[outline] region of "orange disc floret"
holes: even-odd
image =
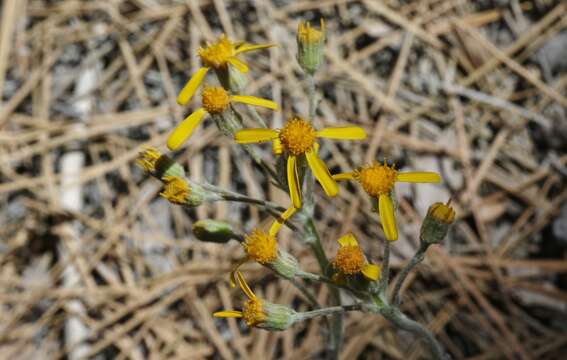
[[[265,321],[266,317],[263,311],[263,305],[260,299],[254,298],[246,301],[243,306],[242,315],[247,325],[251,327],[255,326]]]
[[[279,138],[284,149],[291,154],[295,156],[302,155],[313,147],[316,139],[316,132],[310,123],[298,117],[294,117],[286,122],[286,123],[279,133]]]
[[[351,275],[359,273],[362,269],[365,263],[365,258],[362,251],[360,247],[356,245],[345,245],[347,246],[342,246],[338,249],[337,254],[333,262],[333,266],[341,272],[345,274]]]
[[[216,68],[220,68],[225,66],[229,59],[235,55],[235,45],[223,34],[218,41],[210,44],[203,48],[203,47],[199,49],[198,53],[204,65],[208,67]]]
[[[277,242],[275,237],[268,234],[268,233],[258,229],[254,229],[251,234],[245,236],[245,241],[243,244],[244,249],[249,257],[259,263],[264,264],[270,263],[277,258]]]
[[[355,172],[354,176],[360,183],[365,191],[372,197],[377,197],[382,194],[388,194],[392,189],[396,181],[397,173],[394,166],[389,166],[384,161],[384,164],[374,163],[370,165],[363,167]]]
[[[208,113],[213,114],[222,113],[226,109],[230,102],[230,97],[227,91],[223,88],[219,86],[206,86],[202,93],[202,103],[203,107]]]

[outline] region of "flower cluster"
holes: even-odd
[[[375,201],[385,239],[391,242],[398,239],[394,188],[396,182],[425,183],[440,183],[440,176],[432,172],[399,172],[393,164],[375,162],[361,166],[349,172],[332,174],[319,153],[319,139],[362,141],[368,136],[362,127],[351,125],[319,128],[313,125],[315,111],[310,111],[309,117],[291,113],[281,128],[253,127],[245,128],[245,119],[237,110],[244,105],[278,110],[278,104],[268,99],[242,94],[242,88],[233,86],[236,71],[241,75],[249,71],[248,65],[238,58],[239,53],[268,48],[274,44],[255,45],[244,42],[233,42],[223,34],[217,41],[199,49],[199,55],[202,65],[182,89],[177,99],[179,104],[187,104],[201,86],[210,70],[214,70],[219,85],[205,84],[202,88],[200,105],[173,129],[165,144],[169,150],[176,150],[191,137],[194,130],[207,115],[212,118],[224,135],[228,135],[238,144],[246,145],[271,141],[273,155],[282,160],[283,167],[268,174],[284,190],[288,191],[291,205],[284,211],[285,207],[219,189],[211,185],[198,185],[186,178],[183,168],[154,149],[145,149],[137,162],[145,170],[160,179],[165,186],[159,194],[172,203],[194,206],[204,201],[240,201],[264,205],[275,217],[268,229],[259,225],[246,234],[241,234],[231,225],[218,220],[201,220],[193,225],[195,236],[202,241],[221,243],[237,240],[241,244],[244,254],[234,265],[230,274],[231,285],[240,287],[248,299],[244,303],[241,311],[226,310],[213,313],[217,317],[243,318],[248,326],[272,330],[284,330],[297,321],[328,312],[299,313],[285,306],[264,301],[254,294],[239,269],[245,262],[254,262],[270,269],[277,275],[286,279],[302,278],[345,287],[355,284],[357,291],[362,289],[373,295],[383,278],[381,266],[370,262],[355,236],[351,232],[338,238],[338,250],[331,260],[327,259],[322,246],[313,249],[320,262],[321,274],[308,273],[302,270],[297,259],[278,246],[278,233],[284,224],[295,230],[309,228],[306,217],[311,216],[304,205],[312,198],[303,196],[308,187],[303,184],[314,179],[303,175],[309,170],[329,198],[339,194],[339,182],[349,180],[358,182],[371,199]],[[298,61],[307,76],[312,77],[322,64],[325,38],[325,24],[322,19],[319,30],[315,29],[308,23],[300,22],[297,33]],[[454,221],[455,214],[449,204],[436,203],[429,210],[421,235],[422,242],[439,243],[447,233],[449,225]],[[246,146],[246,150],[258,161],[254,148]],[[314,104],[314,91],[311,86],[309,104]],[[302,227],[293,226],[296,219]]]

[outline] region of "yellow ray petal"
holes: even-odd
[[[398,236],[395,219],[393,204],[388,194],[383,194],[379,196],[379,212],[380,218],[385,235],[387,240],[392,241],[397,240]]]
[[[222,318],[241,318],[243,315],[241,311],[231,310],[225,310],[223,311],[216,312],[212,315],[215,317]]]
[[[348,246],[358,246],[358,243],[355,237],[352,233],[348,233],[344,235],[337,240],[341,247]]]
[[[371,280],[375,281],[379,279],[381,274],[380,272],[381,270],[379,266],[372,264],[368,264],[364,265],[361,271],[365,277]]]
[[[273,139],[272,146],[272,151],[274,155],[281,155],[283,152],[283,146],[278,136],[277,138]]]
[[[240,144],[246,144],[262,142],[269,141],[274,139],[278,137],[278,133],[276,130],[261,128],[253,128],[249,129],[246,129],[235,132],[235,141]]]
[[[319,158],[317,154],[314,150],[306,151],[306,157],[309,165],[314,175],[321,185],[323,189],[328,196],[333,197],[338,194],[338,185],[330,174],[328,169],[321,159]]]
[[[245,52],[262,49],[268,48],[276,46],[275,44],[256,44],[258,45],[244,43],[235,50],[235,54],[237,55],[243,52]]]
[[[252,300],[256,299],[256,297],[246,282],[241,272],[237,270],[236,274],[237,280],[239,284],[239,285],[243,291],[250,300]]]
[[[229,282],[231,287],[235,287],[236,285],[236,279],[235,275],[239,268],[239,267],[245,263],[250,260],[249,257],[245,256],[236,263],[233,267],[230,273],[230,278],[229,276],[230,281]]]
[[[183,88],[179,94],[177,98],[177,104],[184,105],[190,100],[205,77],[209,69],[208,67],[201,67],[193,75]]]
[[[287,177],[290,196],[293,207],[297,208],[297,209],[301,208],[302,204],[301,195],[301,188],[298,175],[297,168],[296,160],[297,160],[296,156],[290,155],[287,161]]]
[[[355,126],[347,126],[343,127],[335,127],[325,128],[321,130],[317,131],[317,137],[336,139],[359,140],[366,138],[366,134],[363,128]]]
[[[400,182],[407,182],[428,183],[437,183],[441,181],[440,175],[436,173],[432,172],[405,172],[403,173],[398,173],[396,180]]]
[[[201,121],[206,113],[206,112],[203,108],[199,108],[194,112],[187,117],[173,130],[169,136],[167,141],[167,145],[168,149],[172,150],[176,150],[186,139],[190,137],[195,128]]]
[[[247,65],[242,61],[234,57],[230,57],[228,60],[228,62],[232,65],[239,71],[243,73],[245,73],[249,71],[249,69]]]
[[[232,101],[246,104],[268,108],[273,110],[277,110],[278,109],[278,105],[274,102],[273,101],[257,97],[252,96],[236,95],[235,95],[231,97]]]
[[[335,181],[353,180],[354,178],[354,173],[352,172],[348,172],[350,173],[343,173],[335,174],[332,176]]]
[[[277,233],[281,227],[297,210],[295,207],[290,207],[275,220],[272,224],[269,230],[269,235],[274,236],[276,236]]]

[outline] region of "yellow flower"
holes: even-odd
[[[248,257],[249,258],[261,264],[266,264],[272,262],[277,256],[277,242],[275,236],[270,235],[270,234],[258,229],[254,229],[251,234],[245,236],[245,241],[243,244],[244,249]]]
[[[277,110],[278,106],[275,102],[265,99],[252,96],[236,95],[230,95],[224,88],[215,86],[205,86],[202,95],[202,106],[185,118],[171,133],[167,141],[167,147],[171,150],[175,150],[181,146],[185,140],[189,138],[196,127],[203,119],[206,113],[213,115],[222,113],[232,102],[237,103],[241,103],[269,108],[273,110]]]
[[[230,282],[232,286],[235,286],[235,278],[234,276],[240,266],[249,261],[255,261],[263,265],[269,265],[275,263],[278,259],[278,253],[276,236],[282,225],[298,210],[292,207],[285,211],[282,215],[273,222],[268,232],[257,228],[253,229],[250,235],[245,235],[245,241],[242,243],[246,256],[239,260],[230,273]]]
[[[337,240],[340,246],[338,250],[335,258],[332,263],[335,268],[345,275],[353,275],[361,273],[368,279],[374,281],[378,280],[380,277],[380,267],[376,265],[368,263],[356,239],[352,233],[348,233]]]
[[[248,298],[248,300],[244,303],[242,311],[230,310],[219,311],[214,313],[213,316],[221,318],[244,318],[247,325],[251,327],[259,325],[266,320],[266,316],[263,310],[263,303],[252,291],[246,282],[240,271],[235,274],[240,287]]]
[[[274,46],[273,44],[267,44],[255,45],[242,42],[233,43],[223,34],[215,43],[208,43],[206,47],[200,47],[198,54],[201,59],[203,66],[197,70],[186,84],[177,97],[177,101],[180,105],[184,105],[190,100],[205,77],[210,68],[217,69],[226,69],[227,65],[230,64],[240,71],[244,73],[248,71],[248,66],[236,57],[240,53],[267,48]]]
[[[139,153],[136,162],[144,171],[152,173],[156,170],[156,165],[158,161],[162,156],[162,155],[156,148],[152,147],[147,147]]]
[[[288,152],[287,167],[287,176],[291,201],[295,208],[301,208],[301,194],[297,166],[298,156],[305,155],[309,166],[325,192],[329,196],[336,196],[338,192],[338,186],[324,163],[317,155],[316,138],[322,138],[356,140],[365,139],[367,135],[362,128],[354,126],[336,127],[315,130],[310,123],[299,117],[293,117],[287,121],[282,129],[276,130],[259,128],[239,130],[235,135],[235,141],[241,144],[257,143],[267,141],[273,141],[273,148],[276,152],[283,151]]]
[[[213,316],[220,318],[243,318],[248,326],[274,331],[282,331],[287,329],[299,319],[298,314],[292,309],[286,306],[272,303],[260,299],[253,293],[240,272],[237,272],[236,276],[240,287],[248,298],[244,303],[242,311],[232,310],[225,310],[213,313]]]
[[[440,182],[440,177],[437,173],[431,172],[414,172],[398,173],[394,166],[388,166],[386,163],[382,164],[375,162],[353,172],[337,174],[333,176],[336,181],[353,179],[358,181],[366,192],[372,197],[378,199],[378,209],[383,229],[387,240],[393,241],[397,240],[398,236],[393,205],[390,193],[394,188],[395,182],[435,183]]]
[[[323,17],[320,20],[320,30],[316,30],[315,28],[312,28],[310,22],[305,22],[301,21],[298,26],[297,35],[298,41],[305,44],[312,44],[320,42],[324,36],[325,32],[325,23]]]
[[[164,190],[159,194],[163,197],[169,201],[176,204],[183,204],[187,202],[187,199],[190,194],[190,188],[188,184],[185,180],[180,177],[176,176],[165,176],[161,179],[165,182]]]

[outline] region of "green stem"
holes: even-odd
[[[426,252],[429,244],[420,242],[420,246],[410,261],[402,270],[396,282],[392,296],[392,301],[395,306],[399,306],[401,300],[400,295],[400,291],[403,284],[409,273],[414,269],[416,265],[423,261]]]
[[[319,264],[322,273],[328,278],[330,268],[330,264],[322,246],[319,234],[318,233],[314,224],[312,214],[307,214],[304,225],[305,235],[304,239],[311,249],[315,256]],[[343,335],[343,313],[338,313],[332,316],[331,323],[330,336],[328,345],[330,353],[329,357],[333,359],[338,358]],[[341,302],[339,288],[338,290],[334,284],[328,284],[331,297],[334,304],[340,306]],[[310,204],[304,204],[308,210],[310,208]]]
[[[260,116],[255,107],[251,106],[249,106],[250,114],[251,112],[252,116],[257,123],[261,126],[265,128],[267,128],[267,124],[261,116]]]
[[[382,274],[378,288],[380,293],[383,294],[386,290],[388,285],[389,279],[389,271],[390,249],[390,241],[386,240],[385,244],[384,245],[384,249],[382,263]]]
[[[409,318],[404,314],[395,306],[386,305],[380,307],[379,312],[387,319],[391,322],[398,328],[409,332],[421,338],[426,343],[430,350],[433,359],[439,360],[450,359],[444,351],[442,347],[431,332],[425,327],[419,323]]]
[[[316,87],[315,82],[314,75],[308,73],[307,78],[308,93],[309,105],[309,121],[313,122],[316,112]]]
[[[339,313],[344,313],[350,311],[359,311],[364,309],[364,306],[361,304],[355,304],[353,305],[349,305],[329,307],[300,313],[298,315],[300,321],[322,316],[327,316]]]
[[[314,294],[308,289],[300,282],[295,279],[290,279],[290,281],[307,299],[315,308],[321,308],[321,306],[317,300]]]

